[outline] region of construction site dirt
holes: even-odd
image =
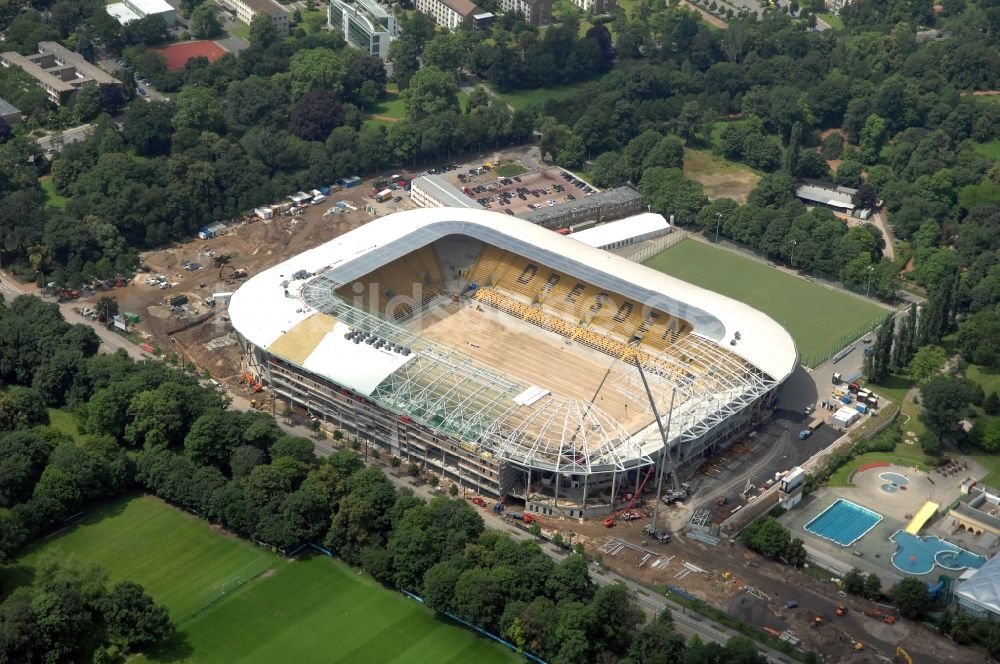
[[[589,557],[599,556],[602,564],[622,575],[636,579],[655,591],[662,592],[668,586],[723,610],[737,620],[753,628],[778,636],[785,632],[794,644],[797,639],[803,649],[816,651],[825,661],[892,662],[897,648],[902,645],[915,661],[936,662],[967,660],[971,652],[937,635],[921,625],[903,619],[891,624],[863,615],[872,607],[893,615],[892,610],[860,598],[843,594],[832,580],[797,570],[749,551],[741,544],[723,539],[716,548],[677,533],[668,544],[662,544],[644,534],[648,519],[632,522],[618,521],[613,528],[607,528],[597,519],[582,521],[554,521],[544,518],[537,519],[543,532],[550,536],[558,531],[574,543],[583,542]],[[625,546],[607,546],[610,540],[620,540]],[[839,605],[847,610],[844,616],[836,615]],[[669,507],[668,512],[682,509]]]

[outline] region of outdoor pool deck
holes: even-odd
[[[867,534],[882,520],[883,516],[869,509],[845,499],[838,499],[803,527],[804,530],[817,536],[836,543],[844,547],[849,547]]]
[[[898,548],[891,560],[893,565],[899,570],[912,575],[924,575],[936,570],[940,572],[963,572],[967,569],[980,567],[986,559],[949,542],[934,536],[920,537],[902,530],[893,534],[890,539],[896,543]]]
[[[889,539],[898,531],[902,531],[910,520],[903,515],[895,516],[892,509],[882,510],[882,503],[869,503],[856,489],[841,487],[823,487],[804,499],[800,505],[779,517],[779,521],[796,537],[802,538],[811,560],[825,568],[841,575],[855,567],[867,573],[876,573],[887,586],[911,575],[892,563],[899,547],[896,542]],[[849,546],[844,546],[806,531],[804,527],[839,499],[844,499],[864,506],[868,503],[884,516],[869,532]],[[933,520],[921,531],[924,536],[943,535],[954,542],[954,549],[964,548],[968,545],[959,537],[939,531],[944,519]],[[942,574],[956,579],[965,569],[949,569],[939,564],[932,567],[933,579]],[[945,555],[940,559],[947,564],[958,564],[959,560]],[[912,575],[930,580],[931,576]],[[891,503],[894,496],[886,495]],[[876,480],[879,473],[873,473]]]

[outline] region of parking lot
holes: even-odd
[[[437,169],[440,175],[463,190],[468,196],[488,209],[513,215],[518,215],[536,209],[556,206],[600,191],[561,168],[551,168],[538,172],[531,172],[509,177],[498,177],[494,171],[479,166],[466,169],[452,168]]]

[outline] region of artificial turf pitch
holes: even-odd
[[[861,329],[865,324],[881,320],[889,311],[861,299],[808,281],[703,242],[687,239],[652,257],[645,265],[685,281],[743,302],[765,313],[784,326],[794,339],[803,362],[811,366],[818,364],[815,360],[835,353],[844,337]]]
[[[142,584],[155,600],[168,608],[179,633],[161,652],[151,654],[145,661],[196,662],[201,664],[239,662],[422,662],[513,662],[521,659],[509,651],[465,629],[439,619],[417,602],[385,589],[365,575],[325,556],[308,556],[290,562],[231,535],[215,531],[208,523],[148,496],[120,500],[90,514],[76,526],[40,544],[2,574],[7,582],[29,581],[32,567],[44,555],[71,556],[103,566],[111,583],[126,579]],[[255,575],[222,595],[217,591],[224,585],[229,588],[234,577]]]

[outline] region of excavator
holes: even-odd
[[[904,659],[907,664],[913,664],[913,660],[911,656],[899,645],[896,649],[896,656]]]

